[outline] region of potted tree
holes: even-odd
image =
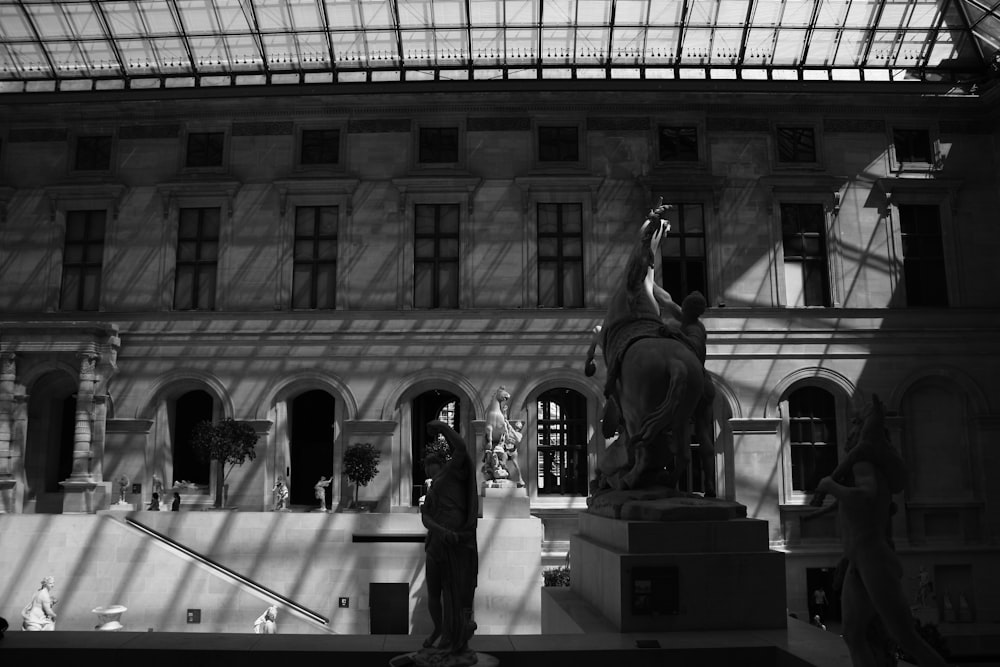
[[[192,435],[192,445],[201,457],[215,461],[217,466],[215,508],[220,509],[225,506],[225,480],[234,467],[253,460],[256,455],[255,448],[259,436],[249,423],[228,418],[216,423],[204,421],[197,424]],[[229,466],[228,472],[225,468],[227,462]]]
[[[350,505],[352,509],[359,510],[358,495],[360,486],[367,486],[375,477],[378,473],[378,466],[380,458],[380,451],[371,443],[357,443],[347,448],[344,454],[344,472],[347,477],[355,485],[354,502]]]

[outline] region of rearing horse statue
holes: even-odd
[[[493,395],[489,408],[486,415],[484,458],[496,457],[497,468],[502,467],[508,475],[509,480],[516,483],[519,488],[524,485],[516,458],[517,447],[521,441],[522,435],[510,422],[507,415],[510,396],[504,386],[500,386]],[[495,480],[504,476],[487,472],[484,465],[484,472]]]
[[[706,402],[712,392],[706,392],[703,364],[682,331],[684,322],[696,321],[700,312],[689,318],[653,280],[653,264],[660,240],[670,227],[659,215],[669,207],[662,206],[650,212],[626,266],[624,283],[611,297],[602,329],[595,333],[595,345],[599,342],[603,350],[608,376],[606,391],[608,402],[606,421],[612,421],[620,410],[629,449],[628,465],[606,479],[609,485],[618,489],[638,488],[658,483],[674,488],[689,466],[693,416],[698,416],[699,433],[704,435],[708,411]],[[714,483],[706,469],[706,495],[714,495]],[[706,460],[714,458],[713,442],[704,441]],[[593,374],[593,344],[586,374]],[[675,464],[668,475],[663,472],[671,456]],[[604,428],[606,437],[615,425],[606,423]]]

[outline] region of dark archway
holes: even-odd
[[[211,462],[201,458],[192,446],[192,436],[195,426],[202,421],[212,421],[214,414],[214,400],[210,394],[202,390],[193,390],[182,395],[172,404],[171,427],[173,450],[173,477],[175,483],[183,480],[205,486],[210,484]]]
[[[461,403],[459,397],[452,393],[444,390],[430,390],[415,397],[411,404],[412,487],[411,496],[411,506],[418,506],[420,497],[423,492],[424,473],[423,468],[423,454],[425,445],[430,439],[426,430],[426,423],[435,420],[441,420],[458,431],[461,423]]]
[[[25,457],[26,491],[25,504],[33,502],[35,513],[62,513],[62,488],[59,483],[69,478],[72,472],[76,403],[76,384],[69,375],[59,372],[51,372],[42,377],[32,388],[28,408],[28,425]]]
[[[587,409],[586,398],[574,389],[556,388],[544,392],[537,398],[537,440],[536,445],[537,467],[537,494],[542,495],[587,495],[588,486],[587,445]]]
[[[291,473],[289,477],[290,505],[318,506],[314,488],[321,475],[332,480],[334,464],[334,433],[336,400],[324,390],[311,390],[298,395],[289,404],[290,441],[289,450]]]

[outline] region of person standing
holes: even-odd
[[[56,613],[52,610],[57,600],[51,593],[54,586],[54,577],[47,576],[41,580],[41,587],[33,596],[31,600],[22,611],[22,629],[26,631],[53,631],[55,627]]]
[[[147,508],[148,511],[160,511],[160,501],[158,493],[153,493],[152,498]]]
[[[172,501],[171,506],[171,512],[179,512],[181,501],[181,499],[178,492],[174,492]]]

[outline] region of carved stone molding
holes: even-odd
[[[110,207],[113,220],[117,220],[121,201],[128,187],[123,184],[118,183],[96,182],[92,183],[69,183],[49,186],[44,189],[45,196],[49,203],[51,220],[54,220],[56,214],[60,209],[84,203],[95,204],[103,204]]]
[[[593,175],[589,172],[571,172],[537,173],[514,178],[514,182],[521,192],[522,198],[522,209],[526,214],[531,203],[533,195],[548,193],[586,193],[590,195],[591,212],[596,213],[598,205],[598,190],[604,181],[603,177]]]
[[[444,173],[430,173],[392,179],[392,184],[400,194],[399,202],[401,215],[408,205],[408,196],[426,193],[438,194],[449,193],[463,193],[465,197],[466,209],[470,216],[474,211],[474,196],[482,182],[481,178],[461,171]]]
[[[177,201],[186,197],[199,198],[219,197],[224,198],[227,204],[227,215],[231,220],[234,210],[234,200],[243,184],[239,181],[234,179],[218,178],[214,179],[206,176],[187,178],[158,184],[156,188],[162,202],[162,214],[164,221],[168,218],[171,210]]]
[[[657,198],[663,196],[665,204],[683,200],[700,199],[710,202],[714,211],[718,214],[724,189],[725,179],[708,173],[655,170],[648,175],[638,179],[639,184],[647,191],[649,203],[652,206]]]
[[[300,177],[302,178],[285,179],[274,181],[273,184],[279,195],[279,214],[284,217],[287,207],[289,197],[306,196],[314,197],[329,196],[343,200],[346,207],[347,216],[353,213],[353,195],[360,182],[358,178],[340,177]]]

